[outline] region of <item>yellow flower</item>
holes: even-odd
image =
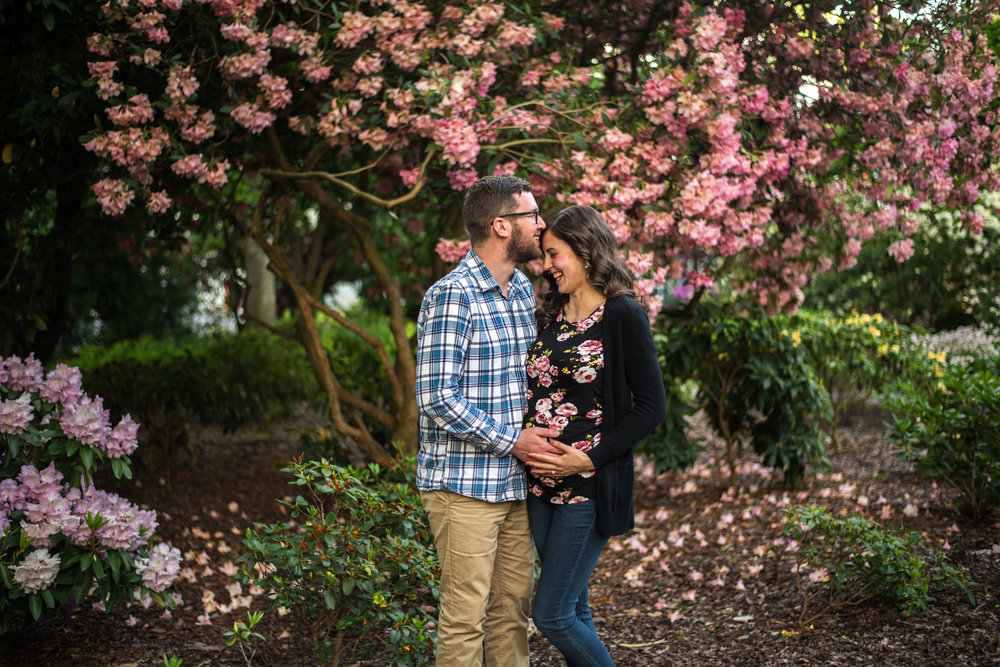
[[[877,338],[881,336],[881,332],[878,328],[874,326],[870,326],[869,331],[873,338]]]
[[[889,349],[889,345],[887,344],[881,344],[877,349],[877,355],[879,356],[883,356],[887,353]]]
[[[796,329],[791,335],[794,347],[798,347],[801,342],[801,336],[800,332]]]

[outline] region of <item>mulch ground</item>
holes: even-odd
[[[648,467],[639,471],[636,530],[609,543],[592,579],[591,598],[596,624],[618,666],[791,665],[1000,665],[1000,537],[997,514],[977,525],[957,513],[952,492],[922,479],[888,450],[878,418],[847,427],[840,450],[830,453],[831,469],[790,492],[780,489],[779,479],[748,456],[741,457],[738,494],[721,489],[709,454],[692,470],[655,476]],[[33,625],[18,616],[0,639],[0,665],[162,666],[164,655],[182,658],[184,667],[248,664],[238,646],[226,647],[222,634],[251,609],[267,610],[267,603],[234,586],[233,566],[245,528],[254,522],[283,520],[282,508],[273,500],[289,496],[288,477],[279,470],[298,450],[300,421],[264,429],[244,429],[228,436],[208,427],[194,431],[194,458],[175,462],[169,491],[155,471],[140,471],[135,481],[116,491],[159,513],[158,535],[185,552],[184,575],[175,586],[183,601],[173,613],[135,605],[99,612],[89,607],[67,607]],[[836,514],[860,513],[891,529],[917,530],[928,545],[942,549],[978,583],[973,604],[957,590],[946,587],[927,611],[904,617],[874,602],[823,615],[804,628],[797,623],[801,604],[792,570],[794,551],[781,532],[785,507],[807,503],[822,504]],[[252,665],[316,665],[310,641],[310,618],[295,610],[283,616],[269,610],[258,628],[268,641],[257,643]],[[531,637],[532,663],[539,667],[562,665],[558,652],[537,632]],[[382,665],[385,659],[349,652],[342,665]]]

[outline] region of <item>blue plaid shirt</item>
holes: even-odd
[[[419,411],[420,445],[416,483],[420,490],[445,490],[492,503],[525,499],[526,487],[523,464],[510,453],[519,436],[526,405],[527,380],[525,366],[527,349],[536,336],[534,292],[526,276],[516,269],[508,286],[508,297],[504,298],[499,285],[473,249],[457,267],[426,291],[417,321],[416,397]]]

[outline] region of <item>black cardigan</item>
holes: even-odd
[[[663,380],[647,315],[637,301],[626,295],[607,300],[603,317],[604,379],[603,383],[601,443],[586,453],[594,463],[598,490],[596,529],[605,535],[620,535],[634,527],[633,497],[634,477],[633,447],[666,417],[666,403]]]

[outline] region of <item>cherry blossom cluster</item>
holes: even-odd
[[[499,162],[531,175],[537,197],[598,207],[615,233],[654,316],[671,284],[669,301],[686,300],[724,280],[775,308],[794,309],[811,274],[849,267],[876,230],[894,230],[889,254],[900,262],[910,257],[921,205],[959,209],[969,230],[982,230],[983,216],[972,209],[982,191],[1000,188],[994,156],[1000,147],[995,56],[974,26],[990,17],[982,7],[944,2],[916,17],[899,13],[891,2],[820,3],[805,11],[784,11],[782,3],[767,4],[754,17],[717,3],[682,3],[666,22],[652,0],[629,0],[614,21],[583,5],[578,24],[542,11],[527,14],[492,2],[433,5],[407,0],[360,1],[333,21],[308,7],[261,0],[177,0],[156,4],[111,0],[105,6],[109,29],[87,41],[95,58],[89,67],[112,124],[86,143],[114,172],[93,187],[104,211],[115,216],[141,200],[152,214],[169,209],[171,189],[192,178],[216,188],[227,183],[229,170],[275,169],[273,144],[264,147],[261,135],[271,133],[294,162],[327,145],[331,171],[348,184],[379,198],[411,193],[435,170],[458,192]],[[601,57],[581,66],[573,50],[549,46],[586,42],[609,45]],[[654,17],[663,22],[655,37],[632,43]],[[437,247],[445,259],[454,259],[460,246],[455,241]],[[194,40],[174,28],[195,26]],[[377,179],[353,178],[373,169]]]

